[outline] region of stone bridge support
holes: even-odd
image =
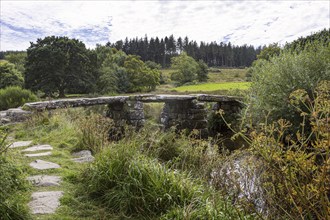
[[[165,102],[163,110],[161,114],[161,122],[165,129],[175,126],[177,130],[182,130],[186,129],[190,131],[196,129],[200,131],[200,135],[204,137],[208,135],[207,122],[207,112],[204,106],[204,103],[200,103],[195,100],[186,100],[184,101],[169,101]]]
[[[108,105],[108,107],[107,116],[114,120],[115,126],[118,127],[122,127],[126,124],[134,126],[138,128],[140,128],[144,126],[145,120],[143,108],[143,103],[139,101],[127,101],[123,102],[116,102]]]
[[[114,131],[118,128],[123,128],[125,124],[128,124],[139,128],[143,126],[145,122],[143,107],[143,103],[156,102],[165,103],[163,111],[161,114],[161,121],[165,130],[175,125],[178,131],[186,129],[191,130],[196,129],[200,131],[201,136],[206,136],[208,133],[207,111],[203,104],[209,102],[216,103],[213,107],[214,112],[220,109],[225,111],[225,119],[228,115],[233,122],[237,119],[237,113],[239,112],[243,105],[237,97],[204,94],[186,95],[170,95],[166,94],[162,95],[155,95],[147,94],[145,95],[121,96],[90,98],[64,99],[30,103],[26,103],[22,108],[31,111],[42,111],[62,108],[79,107],[98,105],[108,105],[108,109],[107,116],[113,119],[115,124]],[[9,110],[5,112],[0,112],[0,122],[9,120],[10,113]],[[224,128],[223,123],[219,120],[213,122],[216,122],[213,131],[218,132],[223,128]]]

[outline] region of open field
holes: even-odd
[[[210,68],[209,70],[208,79],[209,77],[208,82],[229,82],[240,81],[244,81],[246,80],[247,68],[243,69],[238,69],[234,68],[224,69]]]
[[[245,90],[250,87],[250,83],[246,81],[247,68],[243,69],[227,68],[229,69],[221,68],[210,68],[209,71],[207,83],[203,83],[194,85],[190,85],[175,87],[170,78],[171,73],[176,70],[170,69],[163,69],[161,70],[163,78],[164,78],[165,84],[159,85],[156,90],[156,93],[169,93],[200,92],[204,92],[208,93],[212,92],[218,94],[224,94],[230,91],[237,90]]]
[[[244,81],[246,80],[247,68],[243,69],[233,68],[209,68],[208,79],[207,83],[208,82],[231,82]],[[162,69],[161,71],[166,83],[170,83],[170,79],[171,73],[176,71],[170,68],[169,68],[167,69]]]
[[[235,89],[241,90],[245,90],[249,88],[251,83],[249,82],[225,82],[223,83],[207,83],[194,85],[182,86],[173,89],[174,91],[183,92],[209,91],[226,90],[237,90]]]

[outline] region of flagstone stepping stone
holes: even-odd
[[[47,150],[51,150],[54,148],[49,145],[36,145],[31,147],[30,147],[24,150],[21,151],[24,152],[31,152],[38,151]]]
[[[92,156],[87,156],[85,157],[73,158],[72,160],[75,162],[81,163],[90,162],[94,161],[94,157]]]
[[[39,170],[52,169],[60,168],[60,165],[59,165],[55,163],[42,160],[36,160],[30,163],[31,168],[32,167]]]
[[[83,151],[76,152],[71,155],[76,157],[78,158],[73,158],[72,160],[79,163],[91,162],[95,159],[94,158],[91,153],[91,151],[87,150],[81,150]]]
[[[77,157],[81,157],[92,156],[91,151],[89,150],[81,150],[83,151],[76,152],[72,154],[72,156]]]
[[[25,154],[25,156],[30,157],[35,157],[44,156],[48,156],[52,154],[52,152],[48,151],[49,152],[45,152],[33,154]]]
[[[33,141],[18,141],[13,143],[8,147],[11,148],[26,147],[30,145],[32,142]]]
[[[57,176],[41,175],[34,175],[36,176],[31,176],[27,178],[33,185],[41,187],[55,186],[59,186],[61,181],[61,177]]]
[[[32,193],[32,200],[29,204],[30,209],[33,214],[49,214],[54,213],[59,206],[60,206],[60,202],[59,200],[62,196],[63,195],[63,191],[50,191],[46,192],[36,192]]]

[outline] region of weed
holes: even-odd
[[[103,117],[104,116],[96,114],[92,114],[83,118],[78,122],[80,131],[80,141],[79,146],[84,149],[88,149],[92,151],[93,153],[97,153],[101,151],[108,143],[109,135],[109,131],[113,126],[113,122],[111,119]]]

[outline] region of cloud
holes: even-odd
[[[244,44],[261,45],[277,42],[281,44],[309,34],[330,26],[329,18],[330,16],[328,2],[322,1],[212,1],[101,1],[1,1],[1,33],[0,50],[24,50],[29,46],[29,42],[51,35],[64,35],[82,40],[89,47],[95,47],[96,43],[103,44],[109,41],[114,42],[120,39],[142,37],[146,34],[150,37],[164,37],[172,34],[176,37],[183,37],[188,36],[190,40],[211,42],[212,41],[222,41],[240,45]]]

